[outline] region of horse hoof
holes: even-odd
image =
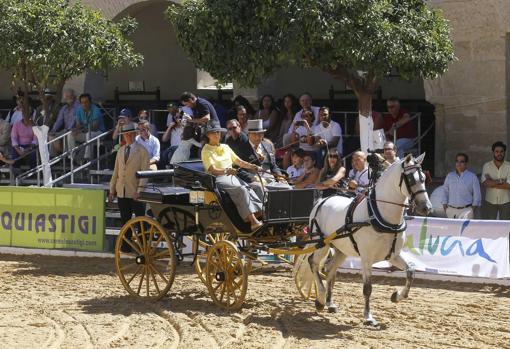
[[[320,303],[318,300],[315,300],[315,306],[317,311],[321,311],[323,310],[325,305]]]
[[[328,309],[328,313],[338,313],[338,307],[336,306],[329,306]]]
[[[396,303],[398,302],[398,291],[395,291],[391,296],[391,302]]]
[[[370,320],[366,320],[364,321],[364,325],[372,329],[380,329],[380,325],[379,324],[376,320],[372,319]]]

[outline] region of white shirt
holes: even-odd
[[[180,108],[184,113],[190,116],[193,116],[193,112],[192,109],[186,106],[184,106]],[[168,128],[173,122],[174,123],[173,117],[171,113],[168,113],[167,118],[166,124]]]
[[[472,171],[466,170],[459,175],[454,171],[449,173],[445,179],[443,189],[445,194],[441,203],[456,207],[464,207],[468,205],[479,206],[481,205],[481,199],[480,184],[476,175]]]
[[[288,167],[286,171],[289,176],[290,180],[291,179],[297,178],[303,175],[305,171],[304,166],[297,168],[293,165],[292,165]]]
[[[184,128],[182,126],[178,126],[174,128],[173,128],[170,133],[170,146],[177,146],[180,144],[183,131]],[[175,123],[171,122],[170,127],[172,127]]]
[[[369,184],[368,167],[367,167],[361,171],[356,171],[354,168],[349,171],[349,178],[355,180],[358,184],[358,186],[368,186]]]
[[[160,144],[159,139],[155,137],[151,134],[147,140],[146,140],[142,137],[140,135],[136,136],[136,142],[142,145],[147,151],[149,155],[149,160],[152,161],[159,161],[160,157]]]
[[[321,122],[316,126],[314,126],[313,131],[315,135],[329,143],[334,137],[340,137],[336,148],[339,154],[343,154],[342,137],[342,130],[340,124],[332,120],[331,121],[326,129]]]
[[[11,126],[12,126],[17,122],[23,119],[22,111],[23,110],[15,108],[17,109],[14,112],[10,111],[5,120],[8,121]],[[36,112],[34,111],[32,115],[32,120],[34,119]]]
[[[305,151],[310,152],[314,151],[317,149],[313,146],[308,144],[306,140],[309,133],[307,128],[303,126],[299,126],[295,131],[299,136],[299,147]],[[310,134],[313,135],[313,129],[312,129]]]
[[[482,172],[481,180],[482,184],[486,179],[486,175],[490,176],[492,180],[503,180],[507,183],[510,183],[510,163],[505,160],[498,170],[493,160],[484,164]],[[510,202],[510,190],[506,189],[486,188],[485,200],[490,203],[495,205],[500,204],[504,204]]]
[[[169,164],[172,164],[177,163],[189,160],[191,146],[194,145],[200,148],[202,145],[194,139],[192,138],[188,140],[182,140],[173,154]]]
[[[302,109],[296,113],[292,122],[289,128],[288,133],[292,133],[294,123],[298,121],[302,121],[303,120],[301,114],[302,116],[303,109]],[[319,112],[320,108],[315,106],[311,106],[311,109],[314,114],[314,119],[313,126],[317,125],[319,122]]]

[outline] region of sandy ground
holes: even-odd
[[[408,300],[398,304],[390,303],[390,296],[395,287],[402,284],[404,280],[388,277],[376,277],[372,298],[373,315],[382,323],[380,331],[367,328],[362,324],[362,288],[359,275],[339,275],[335,290],[335,297],[341,311],[337,314],[316,313],[312,302],[301,300],[295,288],[290,271],[284,270],[250,276],[246,304],[240,312],[230,313],[218,309],[210,300],[206,289],[189,266],[179,266],[175,283],[168,297],[156,303],[138,301],[128,297],[115,273],[113,259],[72,258],[41,256],[22,256],[0,255],[0,346],[4,348],[229,348],[503,348],[510,348],[510,292],[509,287],[424,281],[416,281]]]

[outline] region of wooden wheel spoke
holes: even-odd
[[[222,302],[224,297],[226,287],[226,283],[224,282],[223,282],[220,284],[223,286],[221,290],[220,302]]]
[[[153,259],[155,260],[160,259],[164,257],[171,257],[170,255],[170,251],[168,249],[164,249],[166,250],[157,253],[152,256]]]
[[[139,296],[140,294],[140,293],[143,282],[145,275],[145,268],[142,268],[143,272],[138,286],[137,293]]]
[[[148,266],[145,267],[146,271],[146,287],[147,297],[151,296],[150,295],[150,291],[149,282],[150,282],[149,278],[149,274],[150,272]]]
[[[131,237],[133,242],[138,246],[138,250],[141,255],[141,251],[143,251],[143,246],[141,245],[140,244],[138,237],[138,235],[134,229],[132,224],[129,228],[131,232]]]
[[[156,289],[158,294],[162,293],[161,292],[159,288],[159,286],[157,282],[156,278],[154,274],[150,269],[153,269],[152,265],[148,264],[149,270],[151,277]]]
[[[140,226],[140,231],[142,240],[142,244],[144,252],[146,252],[148,251],[147,244],[147,240],[145,234],[145,225],[143,221],[142,220],[139,224]]]
[[[142,265],[139,265],[137,270],[131,277],[127,282],[127,285],[129,285],[136,276],[137,274],[138,276],[138,274],[142,268]]]
[[[123,272],[128,269],[134,266],[138,266],[137,265],[134,261],[133,263],[129,263],[121,267],[120,270]]]
[[[168,281],[164,275],[155,267],[151,266],[151,267],[163,280],[167,285],[168,283]]]
[[[138,253],[139,255],[142,254],[141,249],[140,251],[139,247],[135,246],[132,242],[132,241],[126,238],[126,236],[123,236],[123,241],[124,241],[130,245],[132,249]]]

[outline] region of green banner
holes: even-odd
[[[66,249],[103,252],[104,230],[105,195],[103,190],[52,188],[16,187],[0,187],[0,245],[5,246],[53,249]]]

